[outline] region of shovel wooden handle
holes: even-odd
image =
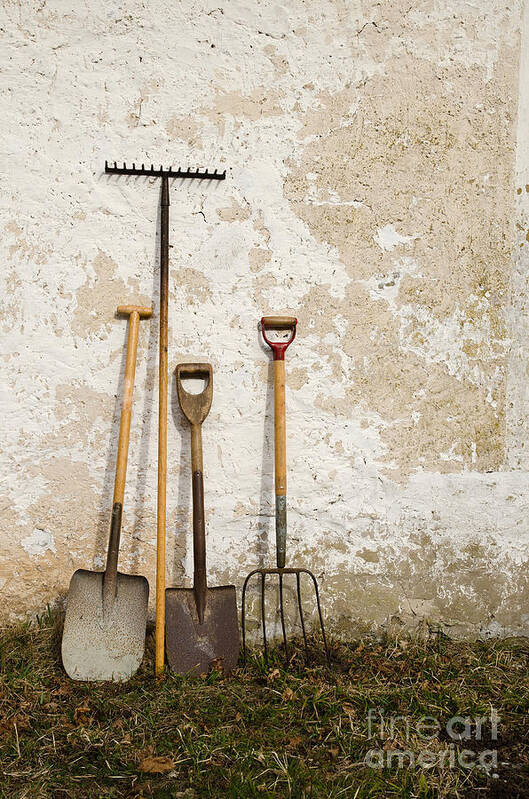
[[[192,495],[193,499],[193,555],[194,573],[193,588],[198,619],[201,625],[204,621],[207,591],[205,522],[204,505],[202,437],[202,423],[208,414],[212,403],[213,381],[213,367],[207,363],[178,364],[175,371],[178,398],[181,409],[191,426]],[[192,394],[183,389],[182,377],[207,378],[207,384],[200,394]]]
[[[118,306],[117,313],[129,315],[129,326],[124,381],[124,385],[119,434],[116,471],[114,487],[113,504],[108,552],[104,580],[104,605],[108,608],[113,601],[116,591],[117,569],[120,539],[122,511],[126,479],[133,393],[136,363],[139,326],[140,318],[146,318],[152,315],[152,309],[138,306]]]
[[[274,359],[274,412],[275,468],[276,522],[276,559],[278,568],[284,568],[286,560],[286,535],[287,531],[286,504],[287,485],[286,480],[286,416],[285,393],[285,352],[294,339],[296,334],[297,319],[293,317],[277,317],[273,316],[261,318],[261,328],[264,340],[273,349]],[[284,330],[291,330],[291,336],[285,341],[276,341],[270,340],[267,334],[267,329]]]

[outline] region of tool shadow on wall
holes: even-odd
[[[147,345],[145,385],[143,395],[143,405],[141,412],[138,407],[138,418],[141,422],[141,432],[137,454],[138,465],[134,495],[134,501],[131,505],[133,516],[130,541],[130,568],[135,570],[139,565],[141,540],[148,541],[155,538],[156,510],[153,501],[149,499],[149,507],[146,507],[146,498],[148,478],[152,463],[151,457],[152,447],[157,430],[152,426],[155,402],[157,395],[155,390],[158,360],[159,324],[160,246],[160,205],[156,203],[156,211],[154,249],[153,255],[149,262],[153,264],[151,295],[154,312],[150,320],[149,337]],[[159,189],[156,184],[153,188],[158,196]]]
[[[261,478],[257,546],[252,556],[252,569],[254,566],[253,558],[256,557],[256,567],[265,568],[274,560],[275,534],[275,507],[273,503],[274,493],[274,362],[270,357],[269,347],[262,342],[259,322],[255,328],[255,334],[258,338],[259,347],[267,360],[265,397],[262,405],[263,421],[263,445],[261,467]],[[279,606],[279,590],[276,584],[269,581],[266,586],[266,603],[269,616],[268,626],[272,637],[278,637],[280,633]],[[248,599],[249,615],[256,619],[260,618],[260,588],[257,581],[252,581],[248,589]],[[252,629],[250,624],[248,639],[254,643],[259,641],[260,631],[256,628]]]
[[[150,288],[150,296],[154,312],[149,321],[149,336],[146,348],[146,356],[141,356],[146,362],[142,409],[137,405],[133,409],[131,427],[131,461],[128,465],[128,486],[127,491],[130,501],[125,506],[124,522],[125,538],[122,548],[122,558],[129,560],[128,567],[134,573],[139,566],[140,540],[152,538],[151,532],[145,528],[145,518],[152,517],[152,524],[156,525],[154,506],[151,513],[146,512],[146,496],[149,472],[151,468],[151,447],[153,440],[152,420],[154,408],[157,364],[160,264],[159,249],[160,206],[156,203],[157,215],[155,222],[154,254],[147,264],[147,268],[152,267],[152,284]],[[121,360],[118,379],[115,384],[115,399],[102,489],[100,493],[100,502],[93,554],[93,567],[104,568],[109,532],[109,515],[112,507],[113,479],[116,464],[121,411],[121,400],[124,383],[128,324],[124,324],[123,318],[115,314],[112,318],[112,324],[123,324],[123,344],[121,348]],[[132,290],[130,296],[115,296],[116,304],[139,301]],[[132,180],[125,176],[117,179],[127,184]],[[111,176],[103,174],[102,179],[110,182]],[[130,466],[137,463],[137,471],[133,473]],[[154,190],[159,194],[159,189],[155,185]],[[140,336],[139,348],[143,349]]]
[[[121,359],[118,378],[115,383],[114,397],[115,396],[105,469],[100,499],[92,561],[92,568],[99,569],[104,569],[109,535],[109,519],[112,505],[114,486],[114,475],[116,467],[122,400],[127,352],[128,328],[128,322],[116,313],[112,318],[111,323],[122,326],[123,343],[121,347]]]
[[[268,564],[271,541],[275,541],[275,512],[272,500],[274,493],[274,438],[273,415],[274,402],[273,373],[274,367],[273,362],[270,358],[267,366],[266,389],[263,412],[263,444],[261,468],[261,478],[259,508],[257,547],[255,554],[257,558],[257,563],[260,568],[264,568]],[[265,352],[261,341],[259,341],[260,348]],[[272,425],[269,423],[272,418]]]

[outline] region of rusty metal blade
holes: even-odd
[[[204,623],[200,624],[198,619],[193,589],[173,588],[166,590],[166,649],[168,662],[171,669],[181,674],[203,674],[208,672],[214,661],[221,659],[224,672],[228,673],[236,666],[239,652],[239,636],[235,586],[221,586],[207,589]]]
[[[65,670],[72,679],[84,681],[100,681],[105,680],[119,682],[129,679],[137,670],[142,660],[144,652],[149,588],[145,577],[117,573],[117,589],[114,601],[108,610],[103,609],[103,573],[77,569],[70,581],[62,643],[62,659]]]

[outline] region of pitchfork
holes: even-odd
[[[286,658],[290,659],[286,631],[283,592],[283,576],[288,575],[296,575],[297,602],[307,662],[309,654],[306,630],[301,598],[301,574],[307,574],[313,582],[320,625],[327,663],[330,667],[330,656],[325,633],[317,580],[313,573],[305,568],[286,568],[286,538],[287,530],[286,507],[286,424],[285,401],[285,351],[295,338],[297,321],[294,317],[262,317],[261,322],[261,329],[264,340],[272,348],[274,361],[274,412],[275,434],[275,484],[276,506],[276,556],[277,568],[258,568],[250,572],[244,582],[242,593],[242,615],[241,622],[244,660],[246,661],[246,641],[245,610],[246,592],[249,581],[254,575],[261,575],[261,621],[263,636],[265,661],[268,662],[268,650],[265,615],[265,580],[267,575],[279,575],[279,601],[281,625]],[[268,338],[267,329],[279,331],[288,330],[291,334],[287,340],[273,341]]]

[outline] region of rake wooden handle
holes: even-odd
[[[160,260],[160,327],[159,350],[159,410],[158,443],[158,481],[157,504],[157,546],[156,591],[155,650],[155,673],[158,677],[163,674],[165,658],[165,569],[166,547],[166,491],[167,469],[167,394],[168,372],[168,280],[169,192],[167,176],[162,176],[161,199]]]
[[[124,385],[119,434],[116,471],[114,487],[112,515],[106,567],[104,577],[104,606],[108,609],[113,601],[116,592],[117,574],[117,567],[119,551],[121,524],[129,446],[133,391],[135,374],[140,317],[146,318],[152,315],[152,309],[135,306],[119,306],[116,312],[129,315],[129,325],[124,380]]]

